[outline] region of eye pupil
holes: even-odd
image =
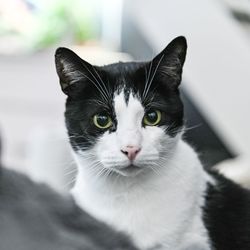
[[[146,114],[147,118],[148,121],[152,123],[156,122],[158,117],[156,112],[155,111],[151,111],[153,112],[150,112]]]
[[[103,115],[98,115],[96,121],[97,119],[97,123],[102,127],[104,127],[108,124],[109,120],[107,116]]]

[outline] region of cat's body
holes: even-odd
[[[78,204],[95,217],[107,223],[116,229],[126,233],[131,237],[136,246],[143,249],[186,250],[236,250],[250,249],[250,209],[249,192],[214,173],[207,173],[203,168],[194,150],[182,140],[183,116],[183,108],[179,95],[178,87],[181,81],[181,75],[186,53],[186,41],[182,36],[171,42],[163,51],[150,62],[138,63],[119,63],[102,67],[93,66],[82,60],[70,50],[62,48],[57,50],[56,57],[56,65],[62,89],[68,96],[66,107],[66,123],[70,140],[78,167],[77,180],[72,192]],[[237,205],[243,206],[240,210]]]
[[[122,178],[115,180],[107,177],[103,182],[100,179],[97,184],[82,171],[80,170],[78,174],[76,184],[72,192],[78,204],[97,218],[108,223],[118,230],[129,233],[135,243],[139,248],[144,249],[159,247],[159,249],[168,249],[183,250],[189,247],[197,247],[194,249],[210,249],[207,231],[202,220],[202,207],[205,202],[203,195],[206,191],[207,183],[210,182],[209,176],[202,170],[196,155],[189,146],[181,140],[176,146],[176,150],[172,157],[166,165],[166,169],[160,171],[159,174],[137,176],[128,180]],[[78,165],[83,166],[90,165],[89,162],[78,160]],[[167,168],[174,167],[176,171],[169,172]],[[180,172],[184,178],[178,178]]]

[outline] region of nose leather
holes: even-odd
[[[142,149],[136,146],[127,146],[125,147],[122,149],[121,148],[121,152],[127,156],[130,161],[133,161],[136,157],[140,151]]]

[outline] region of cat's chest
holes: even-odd
[[[197,233],[200,229],[200,221],[197,223],[193,223],[197,213],[192,205],[187,206],[187,197],[180,195],[172,194],[161,192],[153,193],[138,193],[138,195],[133,194],[132,196],[128,194],[118,196],[114,198],[108,197],[95,199],[92,194],[90,203],[88,195],[86,192],[86,202],[83,198],[79,202],[81,206],[95,217],[103,221],[111,226],[116,230],[124,232],[130,236],[135,244],[140,249],[156,249],[163,250],[173,249],[177,250],[181,249],[188,237],[188,241],[190,241],[190,237],[197,237]],[[189,230],[189,235],[185,237],[187,229]],[[199,238],[199,242],[204,240]]]
[[[125,201],[120,198],[117,199],[116,204],[112,204],[110,209],[104,213],[100,212],[100,219],[105,221],[114,228],[120,231],[122,231],[128,234],[139,248],[142,249],[152,248],[156,246],[159,247],[163,241],[169,242],[174,239],[167,239],[170,232],[169,228],[175,229],[173,228],[174,224],[174,220],[169,220],[165,223],[168,217],[169,219],[170,212],[164,207],[159,208],[159,203],[155,197],[153,200],[147,202],[143,199],[139,198]]]

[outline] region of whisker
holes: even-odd
[[[165,55],[163,54],[160,59],[158,63],[152,76],[150,80],[149,84],[147,84],[147,87],[145,95],[143,95],[143,97],[144,99],[146,95],[147,96],[148,93],[151,85],[152,83],[158,68],[162,60]]]
[[[201,122],[200,124],[195,125],[190,127],[184,127],[183,129],[185,132],[191,130],[202,126]]]
[[[82,62],[82,64],[87,70],[91,75],[99,86],[100,86],[101,90],[104,95],[105,97],[106,95],[106,100],[109,101],[108,94],[109,93],[106,93],[104,88],[102,87],[100,83],[95,76],[91,71],[85,64],[85,63]]]
[[[73,169],[63,174],[65,175],[65,176],[73,174],[77,172],[78,171],[76,167],[75,169]]]
[[[85,74],[81,73],[81,75],[85,77],[92,83],[93,83],[96,88],[97,88],[104,99],[105,101],[109,102],[109,99],[107,95],[106,97],[106,94],[101,87],[101,85],[99,88],[98,83],[99,82],[96,83],[90,78]]]
[[[153,62],[153,59],[150,63],[148,75],[146,78],[146,81],[143,93],[142,96],[144,100],[145,95],[145,91],[146,91],[149,80],[149,78],[151,74],[151,70]]]
[[[74,176],[71,180],[64,185],[64,188],[69,188],[69,186],[71,186],[76,180],[76,176]]]
[[[106,86],[99,74],[96,69],[92,66],[93,69],[97,76],[100,80],[102,84],[105,89],[107,94],[108,94],[109,97],[111,97],[110,92],[108,91]]]

